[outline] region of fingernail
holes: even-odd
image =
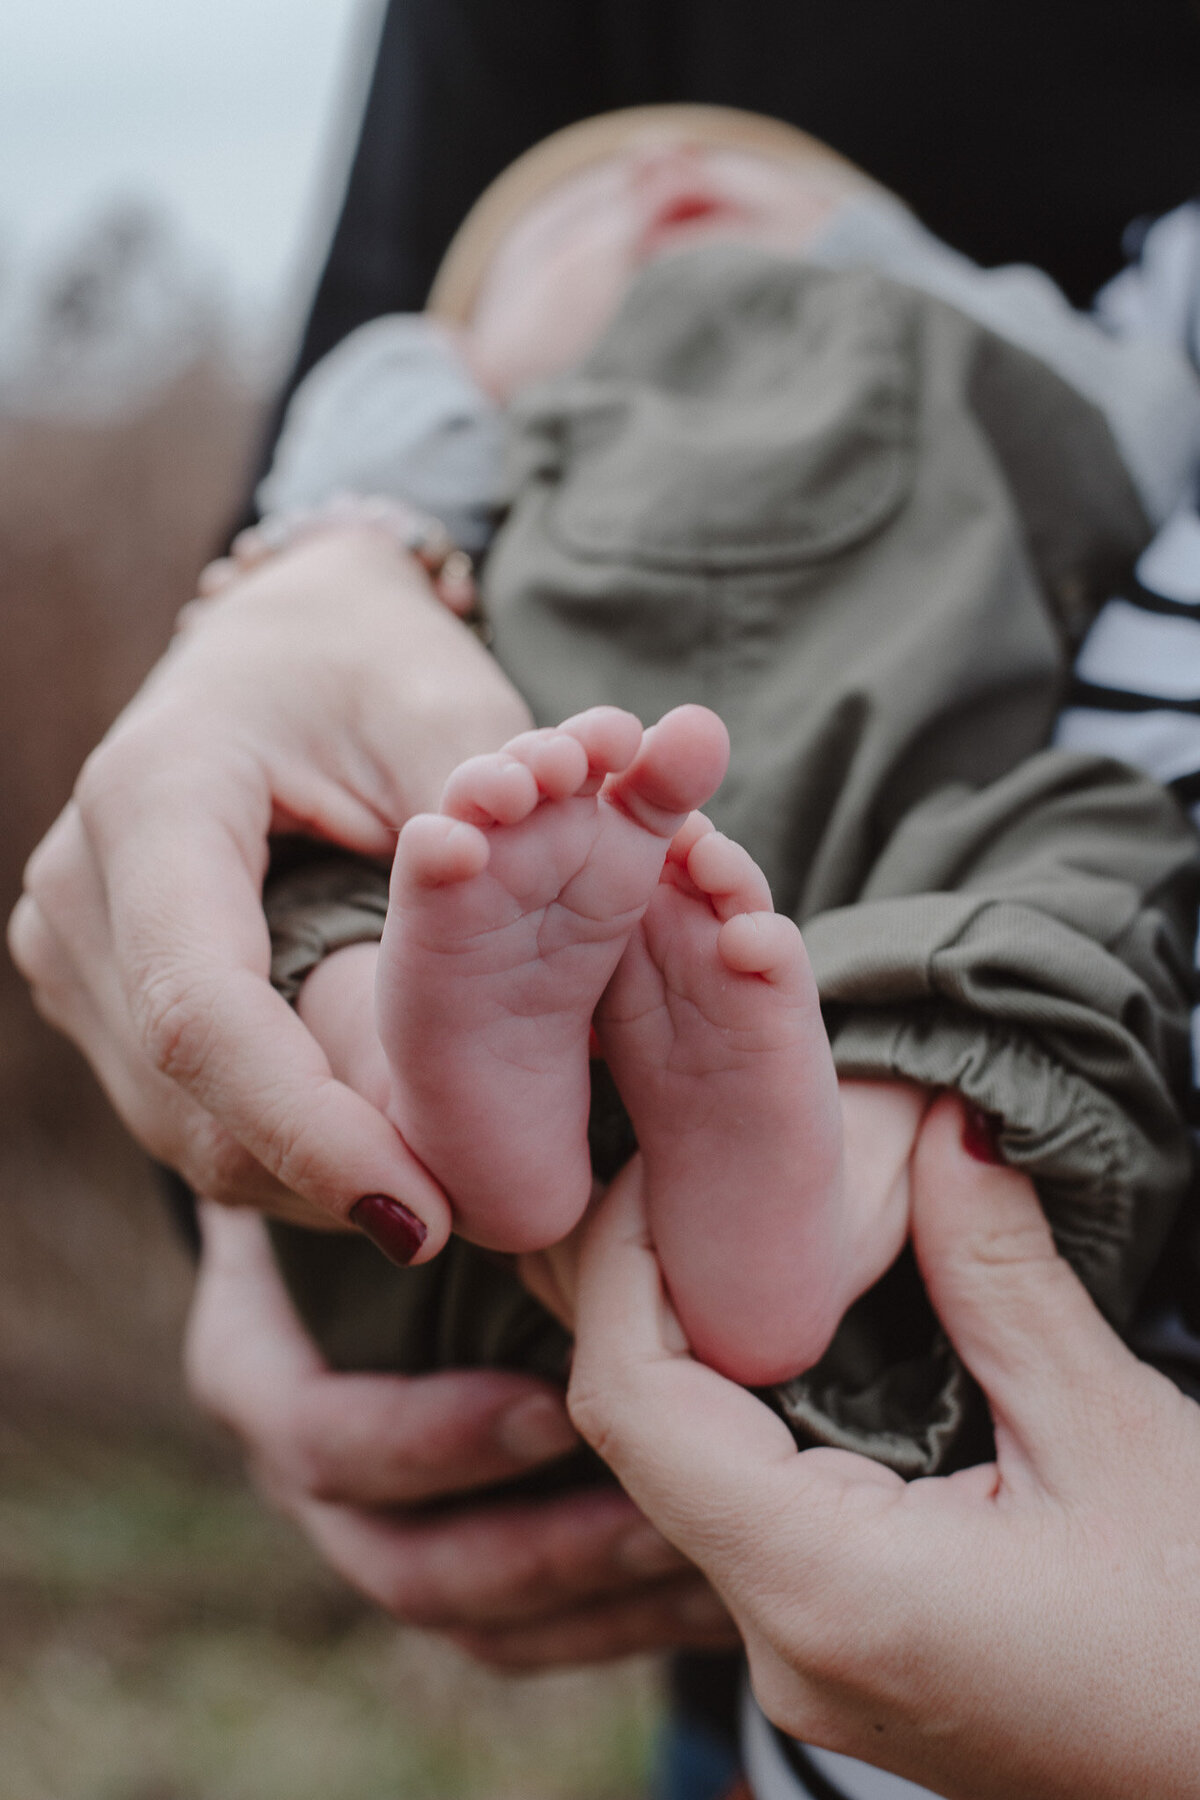
[[[995,1165],[1003,1162],[996,1143],[996,1120],[976,1105],[967,1105],[965,1109],[962,1137],[963,1146],[969,1155],[981,1162]]]
[[[660,1533],[647,1523],[641,1523],[630,1528],[619,1537],[613,1547],[612,1560],[621,1570],[636,1575],[655,1575],[675,1571],[686,1565],[686,1560]]]
[[[494,1426],[494,1439],[505,1453],[521,1463],[536,1463],[552,1459],[578,1447],[580,1440],[562,1404],[548,1394],[530,1396],[514,1404],[498,1416]]]
[[[402,1267],[409,1265],[420,1249],[427,1235],[428,1226],[403,1204],[384,1194],[371,1194],[361,1198],[350,1211],[349,1218],[390,1261]]]

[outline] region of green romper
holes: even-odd
[[[652,720],[686,700],[711,706],[731,731],[731,771],[707,812],[764,866],[777,907],[802,924],[840,1073],[954,1088],[996,1117],[1004,1158],[1033,1176],[1059,1244],[1110,1318],[1125,1320],[1187,1184],[1191,1158],[1183,1119],[1198,861],[1194,833],[1172,800],[1148,780],[1108,760],[1045,749],[1081,636],[1150,533],[1103,417],[1046,367],[941,302],[866,271],[828,272],[737,246],[715,246],[652,263],[583,365],[522,395],[509,412],[509,510],[483,574],[494,653],[543,725],[603,701]],[[426,1268],[395,1271],[367,1243],[275,1227],[274,1242],[300,1310],[335,1366],[411,1370],[494,1363],[564,1378],[569,1342],[499,1260],[458,1241]],[[948,1468],[986,1453],[986,1410],[936,1325],[908,1254],[851,1311],[820,1364],[770,1394],[801,1440],[864,1450],[910,1476]],[[338,857],[287,877],[270,901],[282,963],[308,901],[324,895],[336,942],[377,935],[387,884],[377,871]],[[625,1119],[600,1070],[593,1109],[593,1159],[609,1175],[633,1147]]]

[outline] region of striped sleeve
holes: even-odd
[[[1054,740],[1060,748],[1112,755],[1141,769],[1175,791],[1200,825],[1200,513],[1193,508],[1175,514],[1143,554],[1126,592],[1106,603],[1079,651],[1068,701],[1057,723]]]
[[[1176,512],[1144,552],[1126,592],[1107,602],[1079,651],[1067,704],[1057,722],[1053,741],[1061,748],[1113,756],[1144,771],[1172,790],[1200,829],[1200,511],[1193,505]],[[1200,1013],[1193,1013],[1193,1069],[1200,1072]],[[1193,1096],[1193,1123],[1200,1123],[1200,1107]]]

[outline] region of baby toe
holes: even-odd
[[[400,832],[391,883],[393,899],[406,888],[442,886],[471,879],[485,868],[490,857],[487,838],[474,825],[441,815],[421,814],[409,819]]]
[[[609,792],[640,825],[657,835],[672,837],[685,816],[710,798],[722,781],[729,761],[728,732],[716,714],[699,705],[685,705],[668,713],[644,735],[638,754],[627,770],[612,779]]]
[[[759,975],[778,985],[799,989],[812,983],[800,931],[786,916],[769,911],[738,912],[723,923],[717,940],[719,953],[726,966],[735,973]]]
[[[739,914],[770,912],[772,907],[770,889],[765,876],[745,849],[722,834],[714,832],[697,838],[688,855],[687,872],[697,888],[707,896],[718,919],[729,920]]]
[[[598,706],[564,720],[559,730],[575,739],[582,747],[587,758],[588,777],[580,792],[596,792],[607,776],[625,770],[636,757],[643,738],[643,726],[634,714],[612,706]]]
[[[583,745],[574,735],[559,729],[526,733],[507,747],[509,752],[530,769],[542,798],[557,800],[575,796],[585,788],[589,777],[589,758]]]
[[[704,814],[695,811],[690,813],[672,839],[668,849],[667,862],[686,872],[689,859],[696,844],[702,837],[714,834],[716,828]]]
[[[445,816],[479,826],[510,825],[520,822],[534,810],[540,798],[538,782],[528,763],[505,752],[473,758],[458,767],[449,777],[442,796],[441,813]]]

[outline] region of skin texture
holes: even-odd
[[[1200,1739],[1194,1627],[1200,1600],[1200,1409],[1126,1351],[1058,1256],[1028,1180],[966,1154],[961,1104],[945,1097],[930,1110],[913,1159],[914,1244],[931,1297],[954,1344],[988,1395],[996,1428],[996,1464],[907,1485],[873,1463],[836,1450],[798,1451],[785,1426],[761,1403],[690,1359],[649,1245],[636,1165],[617,1180],[584,1237],[581,1267],[560,1259],[558,1284],[576,1303],[578,1344],[569,1401],[573,1418],[660,1529],[709,1575],[743,1632],[756,1693],[767,1714],[795,1736],[878,1764],[957,1800],[1113,1800],[1133,1794],[1194,1798]]]

